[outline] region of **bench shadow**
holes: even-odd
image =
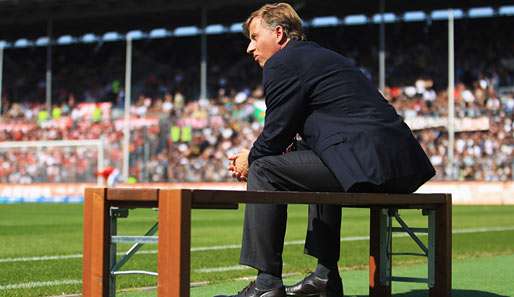
[[[508,297],[510,296],[496,294],[496,293],[485,292],[485,291],[472,290],[452,289],[452,297]],[[397,297],[428,297],[428,290],[413,290],[405,293],[395,294],[391,295]],[[369,295],[351,295],[348,297],[366,297]]]

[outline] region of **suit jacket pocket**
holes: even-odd
[[[316,146],[319,152],[321,152],[325,150],[329,147],[337,144],[342,143],[347,141],[347,137],[342,133],[337,133],[329,136],[325,138],[320,140]]]

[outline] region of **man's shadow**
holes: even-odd
[[[513,297],[511,296],[501,295],[494,293],[487,292],[475,290],[471,290],[453,289],[451,297]],[[428,297],[428,290],[412,290],[412,291],[404,293],[397,294],[393,294],[394,297]],[[350,295],[347,297],[367,297],[367,295],[358,295],[354,296]]]

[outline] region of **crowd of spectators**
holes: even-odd
[[[257,89],[251,94],[240,93],[234,98],[222,94],[217,98],[210,100],[206,99],[182,103],[181,94],[168,95],[163,99],[140,98],[131,108],[130,168],[130,175],[141,181],[229,181],[227,156],[233,154],[243,147],[249,148],[258,135],[262,127],[262,100],[256,99],[262,97],[262,90]],[[53,107],[52,115],[58,114],[57,118],[50,116],[46,117],[41,115],[46,113],[44,105],[38,104],[13,104],[0,121],[0,141],[59,140],[104,139],[105,147],[106,166],[122,167],[123,114],[108,103],[98,104],[81,103],[76,105],[71,99],[69,103]],[[28,148],[3,149],[0,153],[0,182],[23,183],[50,181],[90,181],[95,180],[97,147],[70,147],[35,149]]]
[[[436,179],[480,180],[493,181],[505,181],[513,179],[514,161],[514,88],[506,88],[502,94],[498,94],[498,89],[494,88],[489,79],[485,78],[476,82],[469,88],[461,83],[456,86],[454,95],[455,101],[455,118],[463,123],[456,126],[453,167],[448,166],[448,132],[445,126],[447,121],[448,111],[448,91],[435,92],[431,87],[433,82],[429,79],[418,79],[414,85],[401,88],[397,87],[389,87],[384,91],[385,95],[398,112],[409,123],[414,123],[423,119],[428,119],[433,121],[425,121],[425,128],[415,129],[415,134],[436,169]],[[462,122],[462,118],[469,121]],[[410,125],[414,129],[416,125]]]
[[[246,42],[242,36],[220,35],[213,44],[224,43],[225,47],[209,47],[209,99],[198,99],[198,86],[199,67],[192,52],[199,50],[199,43],[188,37],[181,40],[148,41],[135,47],[133,102],[131,109],[130,172],[131,180],[155,182],[178,181],[232,181],[227,169],[229,156],[242,148],[250,148],[263,126],[263,92],[259,85],[260,69],[242,54]],[[490,38],[484,30],[474,30],[476,39],[457,38],[455,117],[478,120],[456,129],[454,167],[448,166],[448,133],[443,125],[433,123],[448,116],[448,96],[446,85],[445,37],[441,25],[397,24],[389,29],[388,80],[384,95],[409,124],[423,118],[431,120],[413,130],[437,171],[436,179],[513,181],[514,119],[514,45],[506,32],[505,22],[512,24],[512,20],[491,21],[488,28],[495,28],[495,36]],[[22,73],[38,73],[38,64],[19,58],[27,53],[22,50],[6,59],[7,72],[15,73],[6,83],[0,129],[0,141],[104,139],[106,165],[121,169],[123,133],[123,50],[121,45],[103,45],[91,50],[91,46],[82,45],[57,51],[53,110],[48,112],[38,99],[44,97],[44,82]],[[0,154],[0,183],[73,182],[95,181],[97,148],[79,147],[34,149],[1,149]],[[375,32],[377,28],[359,27],[349,30],[335,27],[308,31],[310,38],[353,59],[366,75],[376,82],[376,49],[362,37],[364,32]],[[471,27],[486,28],[481,24],[462,22],[456,27],[468,31]],[[79,52],[83,53],[83,59],[75,60]],[[420,38],[414,30],[424,31]],[[475,50],[477,39],[482,46]]]
[[[262,91],[259,87],[250,94],[240,93],[235,96],[222,95],[210,100],[189,101],[183,105],[180,94],[167,95],[165,100],[142,98],[131,109],[131,122],[138,123],[132,130],[130,145],[131,158],[130,175],[140,181],[225,181],[232,180],[227,171],[228,157],[242,148],[249,148],[262,128]],[[437,171],[437,179],[505,181],[512,179],[514,140],[513,112],[514,108],[514,92],[499,97],[487,95],[487,99],[470,105],[463,97],[469,91],[476,99],[483,89],[471,90],[464,88],[462,92],[456,92],[456,114],[458,119],[462,114],[468,118],[487,118],[486,125],[469,128],[456,133],[454,169],[448,168],[448,135],[444,127],[434,126],[414,131]],[[44,105],[14,105],[6,112],[0,125],[0,141],[97,139],[104,136],[107,165],[121,168],[123,129],[121,111],[108,107],[94,106],[92,112],[84,111],[85,107],[71,103],[59,107],[61,111],[58,119],[41,120],[39,115],[44,112]],[[8,149],[0,153],[0,182],[21,183],[43,182],[94,181],[96,168],[96,148],[69,147],[42,149]],[[404,87],[399,91],[394,88],[386,88],[386,96],[406,120],[427,116],[432,118],[445,117],[447,113],[447,94],[443,92],[435,93],[435,98],[424,96],[420,93],[411,93],[410,87]],[[99,117],[95,119],[95,110],[102,110]]]

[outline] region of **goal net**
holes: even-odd
[[[47,141],[34,141],[0,142],[0,183],[21,184],[44,183],[89,183],[93,182],[102,183],[101,177],[96,174],[104,168],[104,142],[100,139],[95,140],[69,140]]]

